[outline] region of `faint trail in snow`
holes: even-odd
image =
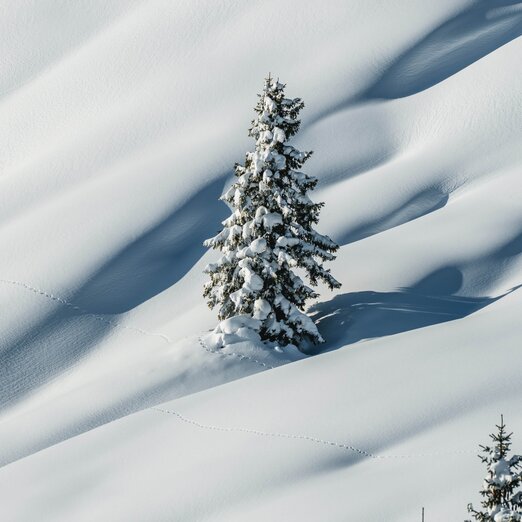
[[[87,316],[116,328],[131,331],[142,335],[161,338],[168,344],[175,344],[174,340],[165,334],[157,332],[153,332],[137,327],[122,324],[116,321],[109,319],[102,315],[92,313],[84,309],[65,299],[23,282],[14,280],[0,279],[0,283],[21,287],[35,294],[43,297],[79,312],[83,315]],[[266,369],[273,369],[277,366],[272,366],[246,355],[234,352],[218,352],[207,347],[201,336],[199,336],[198,341],[201,347],[207,352],[211,354],[226,357],[234,357],[241,360],[248,360]],[[289,363],[292,361],[286,361],[281,364]]]
[[[266,432],[258,430],[238,427],[222,427],[211,425],[202,424],[196,421],[189,419],[174,411],[152,407],[151,409],[163,413],[170,414],[178,418],[185,423],[204,429],[223,432],[236,432],[245,433],[267,437],[308,440],[308,441],[328,446],[332,446],[351,451],[370,458],[376,458],[375,456],[361,449],[348,445],[325,440],[309,436],[280,433]]]
[[[464,454],[468,455],[477,453],[472,450],[460,450],[449,452],[430,452],[415,454],[389,455],[383,455],[373,454],[369,452],[351,445],[323,439],[307,435],[272,432],[267,432],[250,428],[217,426],[202,423],[185,417],[178,412],[155,407],[148,408],[161,413],[173,415],[183,422],[202,429],[229,433],[233,432],[250,434],[264,437],[281,438],[299,440],[304,440],[318,444],[331,447],[335,447],[346,451],[350,451],[371,459],[379,460],[388,459],[405,459],[455,455]]]
[[[96,320],[107,324],[116,328],[123,329],[139,333],[143,335],[159,337],[170,343],[172,340],[167,336],[160,333],[150,332],[143,329],[122,324],[116,321],[109,319],[102,315],[95,314],[76,305],[60,297],[32,286],[23,282],[12,280],[0,279],[0,283],[8,284],[26,289],[37,295],[47,298],[64,306],[77,311],[84,315],[92,318]]]
[[[464,450],[449,452],[434,452],[414,454],[394,455],[377,455],[350,445],[306,435],[271,432],[239,427],[226,427],[203,424],[188,418],[174,411],[153,407],[150,410],[172,415],[186,423],[202,429],[224,432],[232,432],[245,433],[264,437],[283,438],[297,440],[304,440],[325,446],[335,447],[346,451],[350,451],[371,459],[403,459],[468,454],[474,454],[474,451]],[[128,330],[148,336],[159,337],[169,344],[173,344],[174,340],[162,333],[148,331],[141,328],[124,325],[88,311],[63,298],[37,288],[26,283],[14,280],[0,279],[0,283],[7,284],[23,288],[35,294],[72,309],[92,318],[117,328]],[[209,349],[200,335],[198,341],[203,350],[212,354],[225,357],[233,357],[243,360],[248,360],[266,369],[273,369],[278,366],[272,366],[246,355],[234,352],[224,353]],[[293,361],[286,361],[279,366]]]

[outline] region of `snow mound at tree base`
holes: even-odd
[[[236,356],[239,358],[252,359],[264,366],[271,367],[301,359],[307,357],[293,344],[282,346],[274,342],[263,341],[258,332],[260,321],[245,315],[239,315],[221,321],[212,332],[201,338],[203,344],[207,350],[224,355]]]

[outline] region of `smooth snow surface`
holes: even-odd
[[[474,453],[503,413],[513,437],[513,452],[522,452],[522,288],[522,38],[522,3],[510,0],[285,1],[9,1],[3,7],[0,23],[0,460],[0,519],[8,521],[312,521],[416,522],[424,505],[428,522],[465,520],[467,502],[477,503],[484,470]],[[202,299],[203,267],[216,258],[201,243],[217,232],[228,211],[218,198],[229,185],[233,165],[252,145],[246,133],[263,79],[269,71],[287,84],[287,95],[305,100],[304,120],[295,146],[316,151],[305,172],[321,179],[313,199],[326,202],[319,229],[342,245],[331,271],[344,285],[335,295],[325,291],[310,310],[326,342],[320,354],[306,358],[276,348],[265,350],[245,336],[221,351],[203,340],[218,321]]]

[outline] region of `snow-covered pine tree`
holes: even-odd
[[[324,261],[333,261],[338,245],[328,237],[314,230],[323,203],[313,203],[307,193],[314,189],[318,180],[299,171],[312,153],[299,151],[287,141],[299,131],[300,121],[298,116],[304,104],[300,98],[285,98],[284,85],[268,76],[255,108],[256,115],[248,134],[256,140],[255,151],[247,153],[244,165],[235,164],[236,181],[221,198],[230,205],[232,215],[223,222],[224,227],[219,234],[205,242],[205,246],[220,250],[223,256],[216,263],[208,265],[205,270],[210,276],[210,281],[205,285],[204,294],[210,307],[219,306],[218,318],[222,320],[237,316],[247,319],[248,327],[255,329],[263,340],[276,342],[282,346],[293,344],[299,347],[310,342],[314,344],[324,342],[314,323],[304,312],[306,300],[317,297],[316,292],[305,283],[295,269],[305,273],[313,287],[321,280],[331,289],[341,287],[339,283],[323,265]]]
[[[472,504],[468,504],[468,511],[472,514],[474,519],[481,522],[522,522],[522,492],[515,492],[522,482],[522,456],[518,455],[509,456],[512,433],[507,433],[505,424],[501,415],[501,423],[497,427],[497,433],[489,435],[494,443],[489,446],[481,446],[480,460],[487,466],[487,474],[483,484],[483,488],[480,492],[484,499],[481,503],[483,510],[479,511],[475,510]]]

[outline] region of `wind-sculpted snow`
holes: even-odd
[[[363,95],[368,98],[398,98],[411,95],[431,87],[436,84],[457,73],[477,60],[496,50],[503,45],[522,35],[522,6],[517,0],[480,0],[473,3],[455,16],[445,21],[406,51],[400,54],[381,76]]]
[[[427,520],[464,520],[468,501],[477,502],[482,470],[473,452],[503,413],[514,434],[514,451],[519,453],[522,434],[520,325],[522,270],[522,139],[521,36],[522,3],[511,0],[371,1],[356,0],[297,5],[289,0],[159,2],[9,2],[0,22],[0,402],[0,501],[3,520],[327,520],[416,521],[425,505]],[[327,343],[312,357],[269,351],[247,339],[220,350],[204,342],[218,321],[202,300],[203,267],[216,259],[201,243],[218,232],[229,210],[217,199],[231,182],[234,162],[242,160],[250,142],[246,134],[264,75],[270,72],[286,83],[288,95],[304,98],[303,125],[295,146],[315,151],[305,170],[320,179],[314,198],[325,203],[318,229],[342,245],[332,271],[344,286],[334,295],[324,292],[310,311]]]

